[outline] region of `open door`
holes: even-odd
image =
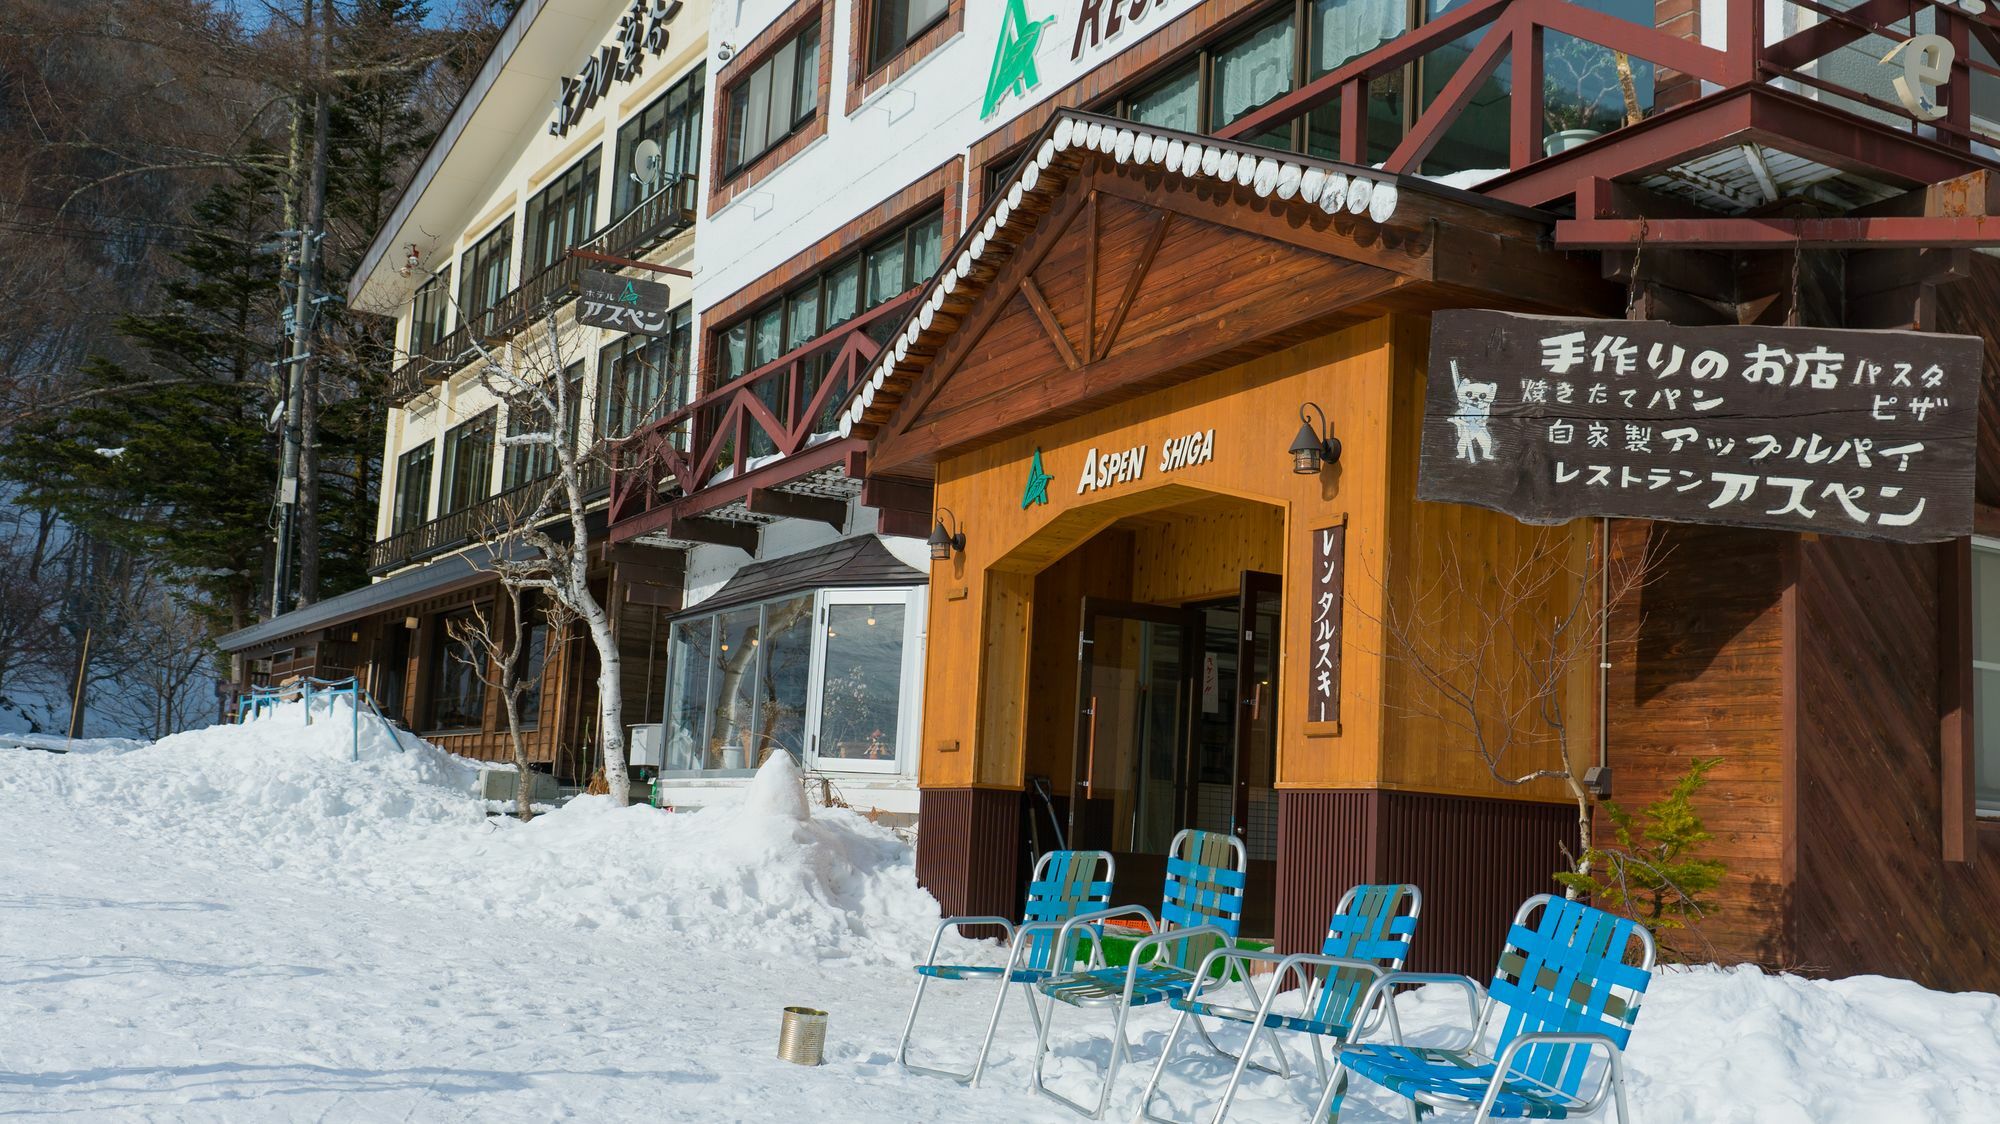
[[[1069,837],[1071,847],[1112,851],[1118,861],[1114,901],[1157,905],[1167,849],[1184,818],[1185,729],[1189,687],[1190,618],[1187,610],[1175,607],[1084,598],[1079,643],[1078,708]]]

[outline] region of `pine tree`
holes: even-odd
[[[1643,822],[1612,801],[1603,806],[1612,823],[1616,846],[1588,850],[1578,872],[1555,874],[1556,880],[1570,890],[1591,897],[1598,905],[1643,922],[1654,931],[1663,948],[1678,952],[1676,931],[1691,930],[1698,936],[1698,925],[1712,909],[1702,896],[1718,887],[1727,870],[1723,862],[1694,855],[1712,837],[1692,802],[1721,758],[1695,759],[1669,792],[1643,809]]]

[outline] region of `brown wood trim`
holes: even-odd
[[[1034,277],[1030,276],[1023,279],[1021,290],[1034,314],[1068,368],[1073,371],[1081,369],[1080,360]]]
[[[1969,537],[1938,545],[1938,701],[1943,859],[1948,862],[1971,862],[1975,857],[1974,826],[1977,822],[1975,794],[1975,693],[1972,633],[1972,549]]]
[[[872,72],[865,71],[868,42],[868,29],[878,0],[852,0],[850,7],[849,80],[845,111],[850,116],[872,95],[891,84],[952,38],[963,31],[966,0],[951,0],[946,15],[901,51]]]
[[[1802,630],[1799,588],[1805,561],[1805,536],[1792,536],[1780,548],[1781,574],[1780,615],[1781,645],[1780,672],[1780,749],[1781,771],[1779,801],[1781,878],[1787,887],[1796,884],[1799,855],[1798,809],[1799,805],[1799,746],[1800,646]]]
[[[708,213],[712,214],[755,185],[826,132],[831,99],[832,43],[836,14],[835,0],[798,0],[746,45],[713,76],[709,89],[714,109],[707,117],[712,131],[708,166],[717,173],[710,179]],[[727,178],[722,175],[728,130],[727,109],[730,88],[787,39],[804,28],[816,15],[820,22],[817,108],[814,120],[767,153]]]
[[[1101,361],[1107,357],[1150,269],[1162,244],[1173,215],[1167,212],[1158,212],[1152,219],[1148,235],[1118,304],[1114,309],[1092,358],[1093,362]]]

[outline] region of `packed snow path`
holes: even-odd
[[[1030,1027],[1014,1007],[982,1090],[901,1074],[892,1055],[935,908],[915,886],[907,847],[846,812],[807,812],[791,779],[775,769],[736,806],[680,816],[584,801],[525,826],[491,819],[465,792],[466,767],[426,746],[402,751],[374,730],[353,765],[347,725],[293,719],[258,730],[227,729],[67,756],[0,747],[0,1115],[128,1120],[750,1120],[805,1114],[817,1123],[958,1119],[1074,1121],[1078,1118],[1026,1092]],[[1705,969],[1661,977],[1635,1035],[1633,1092],[1641,1120],[1766,1123],[1986,1120],[2000,1096],[2000,998],[1947,995],[1877,978],[1829,984]],[[772,1057],[781,1006],[806,1002],[832,1011],[827,1065],[801,1070]],[[933,988],[927,1045],[967,1058],[983,1025],[983,994]],[[1298,1121],[1315,1089],[1266,1077],[1250,1082],[1232,1120]],[[1226,1071],[1215,1059],[1177,1062],[1162,1108],[1185,1116],[1209,1102]],[[1100,1020],[1064,1012],[1056,1080],[1078,1089]],[[1110,1118],[1127,1119],[1167,1020],[1151,1010],[1138,1018],[1143,1060],[1122,1077]],[[1463,1010],[1455,993],[1406,999],[1405,1026],[1435,1028]],[[1351,1103],[1344,1119],[1361,1124],[1403,1119],[1373,1094]]]

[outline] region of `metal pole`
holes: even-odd
[[[287,386],[282,460],[277,499],[280,509],[271,603],[274,618],[290,610],[292,603],[293,558],[299,523],[299,486],[306,393],[312,373],[313,324],[317,317],[330,121],[330,102],[324,87],[315,92],[314,131],[310,173],[306,187],[305,213],[298,244],[292,339],[285,372]],[[306,4],[307,33],[311,35],[312,4]],[[329,43],[332,29],[329,20],[320,32]],[[323,62],[331,57],[323,48],[320,58]]]

